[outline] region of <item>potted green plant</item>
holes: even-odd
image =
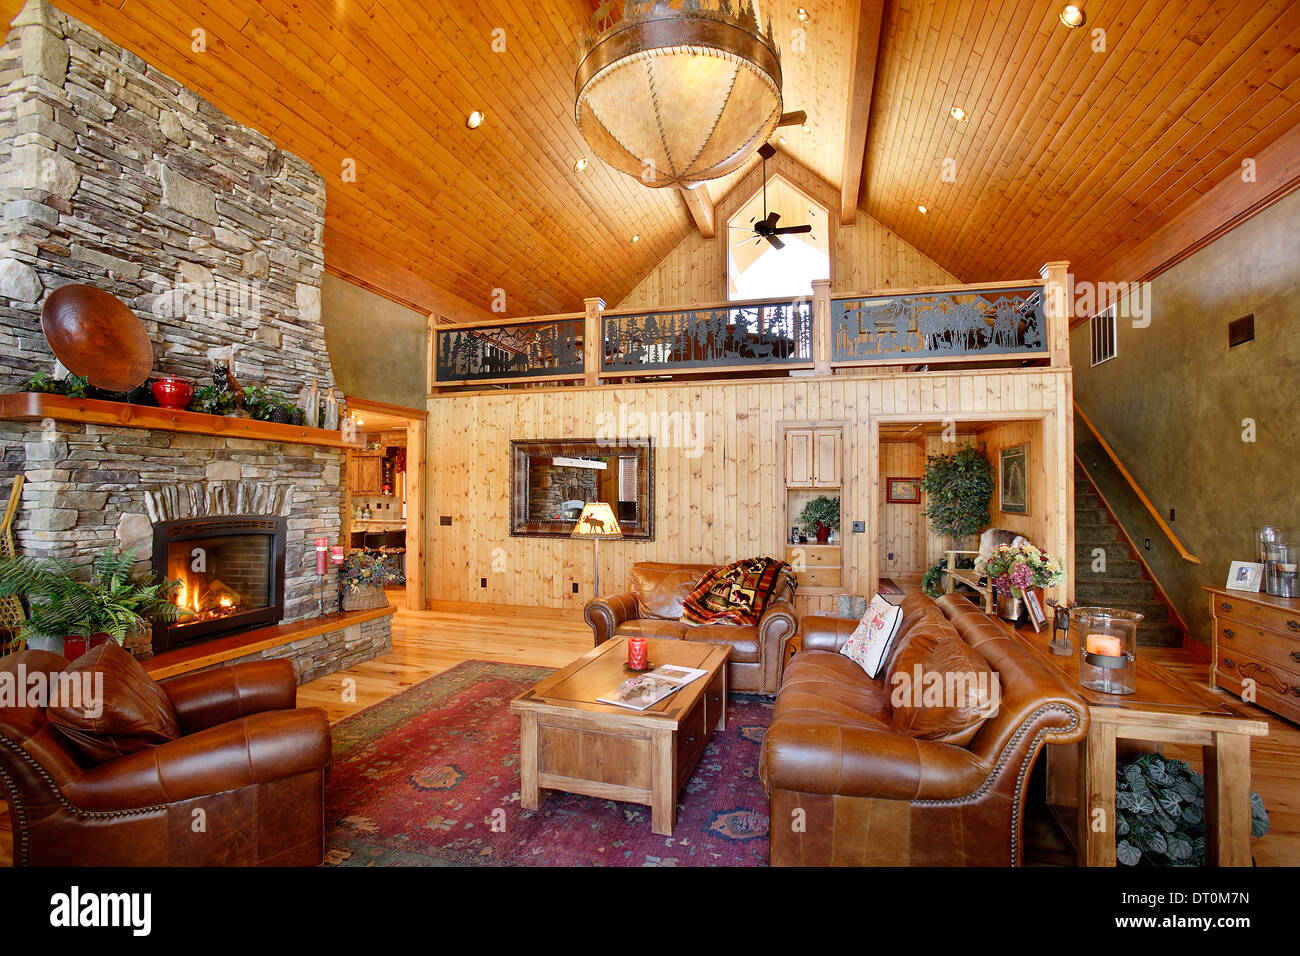
[[[19,630],[19,637],[30,643],[33,638],[63,641],[64,656],[71,659],[110,638],[123,645],[142,646],[153,620],[176,621],[182,612],[173,599],[180,581],[157,580],[155,573],[135,574],[135,552],[118,553],[109,548],[93,560],[88,578],[78,578],[76,567],[67,561],[19,556],[0,560],[0,596],[24,595],[31,605],[30,617]]]
[[[389,602],[383,588],[394,579],[384,555],[357,550],[349,553],[340,569],[341,606],[344,611],[361,610],[385,606]]]
[[[818,542],[823,544],[827,542],[831,531],[837,531],[840,526],[840,500],[838,496],[819,495],[806,502],[799,514],[799,522],[806,533],[815,535]]]
[[[1123,865],[1205,866],[1204,777],[1183,762],[1154,753],[1145,753],[1132,760],[1118,765],[1116,777],[1116,859]],[[1262,837],[1269,829],[1268,814],[1261,797],[1252,791],[1250,798],[1252,838]]]
[[[927,497],[926,513],[936,534],[952,536],[960,544],[963,538],[980,533],[989,523],[989,508],[994,486],[993,468],[982,451],[968,444],[951,454],[929,456],[921,485]]]
[[[238,406],[238,397],[236,393],[226,388],[219,388],[215,385],[208,385],[195,391],[194,395],[187,410],[211,415],[228,416],[235,412]]]

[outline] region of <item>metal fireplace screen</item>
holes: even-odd
[[[207,519],[184,519],[155,527],[154,567],[157,572],[181,583],[175,599],[183,612],[175,623],[155,625],[154,651],[167,650],[256,625],[277,623],[283,616],[284,556],[285,519],[273,517],[222,517]]]

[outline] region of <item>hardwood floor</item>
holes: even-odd
[[[312,682],[298,689],[300,705],[322,707],[335,722],[468,659],[482,659],[557,667],[565,665],[591,647],[590,629],[578,618],[470,611],[398,612],[394,618],[394,648],[391,654]],[[1271,831],[1254,845],[1254,856],[1260,866],[1300,866],[1300,727],[1250,705],[1236,704],[1270,723],[1270,736],[1252,739],[1252,788],[1263,796],[1270,815]],[[1068,855],[1060,850],[1060,837],[1049,832],[1045,822],[1031,814],[1027,822],[1027,838],[1037,862],[1069,863]],[[1207,665],[1201,659],[1178,648],[1143,648],[1143,652],[1187,678],[1205,684]],[[13,848],[6,807],[0,820],[0,865],[9,865]],[[1169,745],[1165,752],[1200,767],[1199,749]],[[1225,699],[1237,701],[1223,691]]]

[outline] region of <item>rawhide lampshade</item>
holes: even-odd
[[[595,596],[600,597],[599,582],[599,540],[604,539],[618,539],[623,537],[622,531],[610,505],[603,502],[587,502],[584,506],[572,536],[593,539],[595,543],[595,572],[594,576]]]
[[[782,72],[770,19],[764,32],[752,3],[733,6],[729,0],[691,0],[674,9],[667,4],[628,1],[619,17],[607,3],[591,17],[593,33],[584,37],[576,80],[575,116],[580,132],[598,158],[650,187],[688,186],[724,176],[741,167],[753,152],[774,133],[782,114]]]
[[[572,533],[574,537],[585,537],[609,539],[622,538],[622,531],[610,505],[603,502],[588,502],[584,506],[575,529]]]

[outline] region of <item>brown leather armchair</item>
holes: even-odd
[[[170,703],[181,734],[174,739],[97,763],[89,759],[47,715],[45,707],[0,706],[0,777],[7,792],[14,835],[14,862],[18,865],[201,865],[311,866],[323,861],[323,787],[331,753],[330,728],[321,709],[296,709],[296,679],[291,661],[269,660],[231,666],[176,678],[160,685]],[[10,680],[43,672],[49,680],[70,666],[60,655],[30,650],[0,660],[0,675]]]
[[[791,591],[787,587],[770,602],[757,626],[717,625],[691,626],[681,621],[683,601],[713,565],[643,562],[633,565],[628,592],[596,598],[585,605],[584,617],[593,630],[595,646],[615,637],[640,637],[687,640],[729,645],[728,686],[733,690],[775,694],[784,645],[799,628]]]
[[[876,680],[839,651],[857,622],[809,615],[802,620],[802,647],[787,666],[761,753],[760,774],[770,798],[771,865],[1020,865],[1023,851],[1021,836],[1025,788],[1034,761],[1044,743],[1074,743],[1085,738],[1088,722],[1088,706],[1055,672],[1000,624],[959,595],[947,595],[937,604],[921,593],[905,598],[903,622]],[[894,730],[889,674],[910,636],[926,632],[956,635],[987,662],[1000,684],[1000,704],[965,746],[921,738]]]

